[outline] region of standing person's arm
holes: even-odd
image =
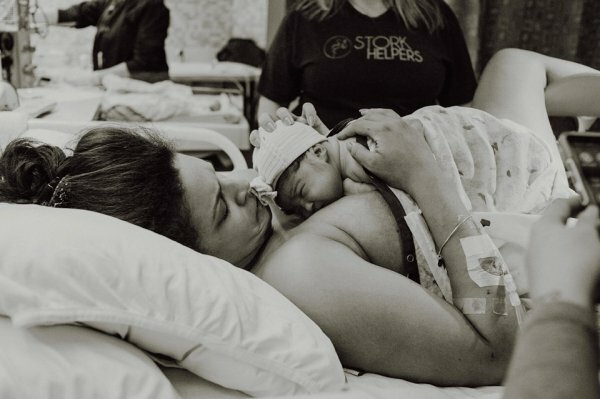
[[[93,0],[79,3],[66,9],[55,10],[54,12],[48,10],[48,18],[50,25],[54,21],[59,24],[73,24],[77,28],[83,28],[89,26],[96,26],[97,23],[104,10],[108,4],[109,0]]]
[[[594,308],[594,293],[597,289],[600,272],[600,241],[598,235],[598,208],[590,207],[578,215],[577,226],[570,228],[565,226],[566,220],[577,207],[564,200],[559,200],[550,206],[545,215],[534,227],[528,257],[530,293],[535,305],[520,333],[506,381],[505,397],[513,399],[525,398],[530,399],[542,398],[547,399],[569,397],[583,399],[600,398],[600,388],[598,382],[598,349],[597,320]]]
[[[443,1],[439,1],[439,6],[442,12],[444,19],[444,27],[437,34],[441,38],[446,56],[446,76],[443,88],[438,97],[439,104],[443,106],[466,105],[472,101],[477,85],[475,74],[463,32],[456,16],[448,5]]]
[[[296,66],[294,62],[294,54],[296,47],[296,41],[302,39],[295,36],[295,26],[298,22],[300,15],[295,12],[291,12],[284,19],[278,29],[277,33],[268,49],[258,85],[257,90],[260,95],[257,113],[258,115],[267,114],[275,115],[275,111],[280,107],[288,107],[292,101],[299,96],[301,88],[301,72]]]

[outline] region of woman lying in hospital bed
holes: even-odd
[[[517,315],[511,307],[500,313],[494,304],[503,289],[495,281],[473,279],[465,261],[463,240],[482,235],[480,224],[470,216],[453,183],[444,177],[422,134],[396,134],[406,126],[395,116],[382,115],[353,122],[343,133],[366,132],[377,144],[375,153],[362,154],[364,166],[392,186],[407,191],[418,204],[444,260],[454,298],[486,304],[482,312],[463,312],[404,277],[401,242],[386,205],[376,193],[347,196],[324,208],[297,227],[286,232],[271,227],[271,213],[249,194],[249,182],[256,176],[252,171],[216,173],[207,162],[174,153],[159,143],[122,131],[96,131],[81,138],[71,157],[65,158],[46,146],[35,147],[22,142],[6,149],[2,162],[2,199],[9,202],[27,202],[92,210],[108,214],[139,225],[250,270],[278,289],[320,326],[333,343],[343,364],[350,368],[439,385],[472,385],[499,384],[504,374],[514,339]],[[502,51],[488,65],[472,105],[497,117],[510,119],[530,129],[550,146],[554,161],[558,155],[545,111],[559,111],[562,101],[573,105],[572,98],[551,96],[556,87],[567,90],[580,80],[571,80],[564,88],[556,79],[577,73],[595,72],[577,65],[521,51]],[[584,101],[574,114],[600,114],[593,101]],[[26,171],[13,168],[25,159],[37,166]],[[598,81],[585,78],[588,91],[598,87]],[[157,149],[154,157],[137,150]]]

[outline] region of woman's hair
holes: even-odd
[[[422,25],[431,33],[444,27],[444,18],[441,10],[435,0],[383,0],[383,3],[392,8],[395,12],[409,28],[415,29]],[[350,0],[296,0],[295,9],[301,11],[308,19],[322,21],[336,14],[345,2]]]
[[[98,212],[118,218],[163,235],[196,250],[198,234],[191,223],[190,212],[186,203],[178,169],[174,165],[174,149],[154,132],[144,129],[132,129],[110,126],[92,128],[82,135],[71,156],[66,156],[62,149],[29,139],[18,139],[11,142],[0,156],[0,202],[29,203],[68,208],[75,208]]]

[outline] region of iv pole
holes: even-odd
[[[17,12],[18,18],[17,31],[14,32],[15,38],[14,42],[16,47],[14,52],[11,79],[11,83],[18,88],[32,87],[34,82],[34,67],[32,63],[32,58],[34,49],[31,45],[30,38],[30,23],[29,0],[17,0]]]

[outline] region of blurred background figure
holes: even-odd
[[[170,22],[169,10],[161,0],[93,0],[80,3],[65,9],[51,10],[44,10],[49,24],[71,25],[77,28],[84,28],[88,26],[97,26],[92,53],[93,73],[81,74],[64,77],[74,83],[88,84],[99,84],[102,76],[110,74],[152,82],[169,79],[165,44]]]

